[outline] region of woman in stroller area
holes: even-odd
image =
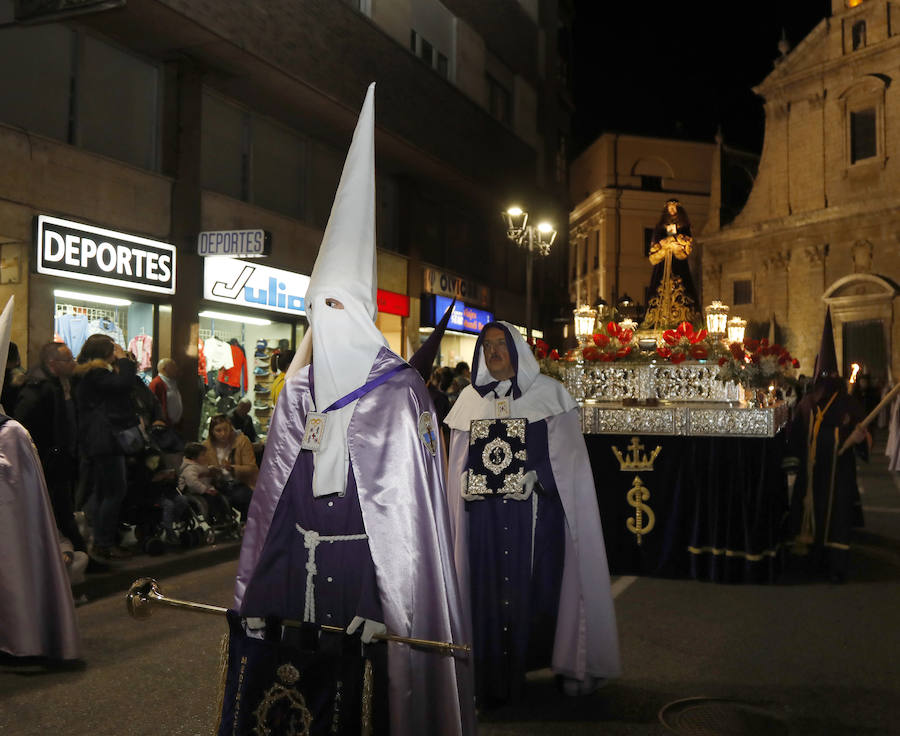
[[[228,417],[220,413],[210,419],[208,436],[204,444],[207,450],[207,458],[211,467],[218,469],[217,477],[213,476],[213,485],[241,515],[242,522],[246,522],[248,509],[258,473],[258,469],[252,444],[244,434],[235,431]]]

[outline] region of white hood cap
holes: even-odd
[[[364,385],[376,357],[386,341],[374,322],[377,311],[377,295],[375,228],[374,83],[369,86],[347,156],[328,222],[306,293],[306,309],[311,328],[313,384],[316,411],[322,412],[334,402]],[[316,454],[313,488],[315,496],[344,492],[349,466],[347,431],[356,401],[342,408],[328,412],[322,447]],[[343,310],[327,306],[331,299],[341,302]]]

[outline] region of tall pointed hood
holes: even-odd
[[[427,339],[410,358],[408,362],[415,368],[426,382],[429,380],[433,363],[439,351],[440,344],[456,304],[455,297],[441,320]]]
[[[6,306],[0,316],[0,391],[2,391],[3,384],[5,377],[5,371],[9,347],[14,306],[14,296],[10,296]]]
[[[830,314],[830,307],[826,311],[822,336],[819,351],[816,357],[813,377],[815,383],[824,375],[838,375],[839,373],[834,340],[832,320]]]
[[[377,355],[387,343],[373,321],[377,313],[376,291],[374,124],[374,83],[369,86],[348,153],[329,219],[312,273],[305,300],[311,330],[313,395],[316,411],[323,412],[335,402],[364,385]],[[318,496],[336,492],[343,493],[349,468],[349,454],[346,434],[356,401],[329,412],[321,449],[317,452],[313,482],[314,493]]]

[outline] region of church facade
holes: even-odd
[[[703,251],[702,282],[703,302],[719,298],[760,332],[774,321],[776,334],[801,361],[801,368],[811,372],[827,305],[831,310],[838,360],[843,373],[852,362],[858,362],[875,383],[884,383],[900,364],[900,324],[893,311],[900,284],[900,93],[897,82],[900,65],[900,5],[886,0],[832,0],[832,13],[789,53],[786,49],[767,78],[755,90],[764,100],[766,120],[765,139],[757,177],[745,207],[727,226],[720,221],[714,201],[704,230],[694,229]]]

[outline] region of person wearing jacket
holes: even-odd
[[[73,505],[73,480],[77,475],[77,430],[75,404],[70,381],[76,362],[69,348],[64,343],[50,342],[40,349],[40,365],[30,369],[16,405],[15,418],[28,430],[37,449],[45,477],[57,527],[62,534],[70,540],[75,551],[87,552],[87,548],[75,521]]]
[[[125,453],[117,437],[122,431],[139,425],[132,397],[136,378],[136,365],[108,335],[94,334],[86,340],[79,354],[75,374],[78,378],[75,394],[81,451],[85,459],[89,486],[93,490],[87,504],[94,531],[93,553],[98,557],[108,559],[127,557],[130,553],[116,545],[121,508],[127,489]]]
[[[252,493],[257,479],[258,469],[252,444],[245,434],[236,432],[227,416],[221,414],[211,417],[208,436],[205,442],[209,466],[220,468],[222,477],[217,488],[242,515],[242,519],[246,520]]]

